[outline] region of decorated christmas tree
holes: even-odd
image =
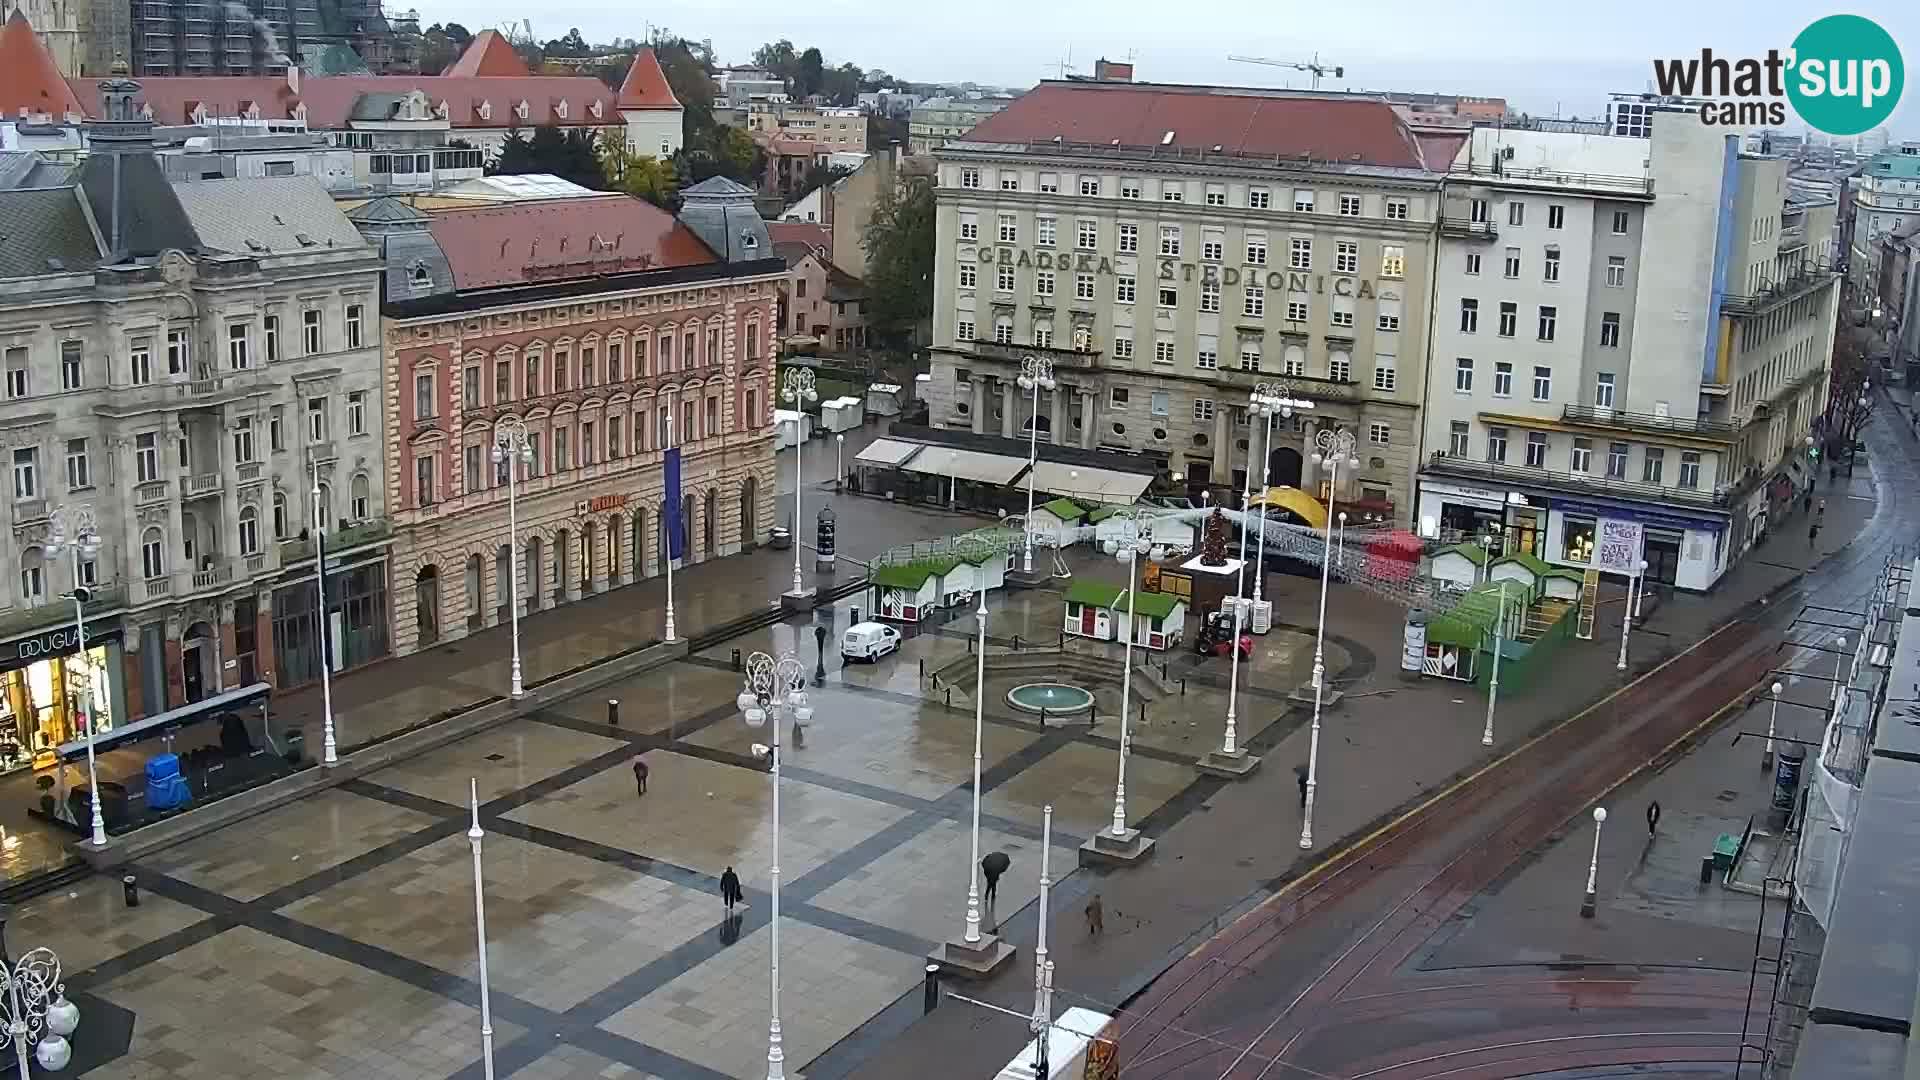
[[[1215,567],[1224,566],[1228,562],[1227,549],[1228,524],[1221,509],[1216,507],[1204,522],[1200,547],[1200,560],[1202,565]]]

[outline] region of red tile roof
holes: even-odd
[[[803,243],[813,248],[831,248],[831,232],[825,225],[811,222],[770,222],[766,224],[770,239],[776,246],[785,243]]]
[[[457,289],[467,290],[588,278],[610,273],[711,264],[720,261],[699,238],[669,213],[639,199],[615,195],[448,210],[433,214],[431,233],[449,259]]]
[[[274,76],[159,76],[142,78],[139,99],[152,108],[154,121],[161,124],[186,124],[196,104],[205,103],[211,115],[237,115],[243,102],[258,103],[263,120],[293,119],[295,110],[304,103],[309,127],[319,130],[344,130],[358,98],[368,93],[403,94],[418,89],[426,93],[435,107],[445,104],[452,128],[528,128],[550,123],[562,126],[613,126],[621,123],[614,93],[596,78],[576,76],[479,77],[397,75],[303,77],[297,94],[283,77]],[[97,80],[73,79],[66,82],[89,116],[99,115]],[[519,118],[514,109],[523,101],[529,106],[527,118]],[[566,101],[568,114],[562,119],[554,106]],[[490,117],[480,115],[482,103],[491,104]],[[601,111],[597,117],[591,109],[597,101]]]
[[[60,74],[50,54],[37,37],[23,12],[16,9],[0,30],[0,115],[17,120],[23,109],[29,114],[47,114],[57,121],[69,113],[81,113],[81,104]]]
[[[507,40],[495,30],[487,29],[475,36],[459,58],[445,69],[443,75],[461,77],[517,77],[532,74]]]
[[[655,109],[676,110],[682,107],[674,94],[652,48],[642,47],[636,51],[618,96],[619,107],[623,109],[644,110]]]
[[[1073,143],[1118,144],[1138,148],[1168,147],[1204,152],[1216,146],[1243,154],[1296,158],[1309,153],[1314,160],[1408,168],[1425,168],[1416,138],[1390,104],[1376,99],[1316,96],[1250,89],[1174,85],[1046,81],[977,125],[963,142],[1041,143],[1058,137]]]

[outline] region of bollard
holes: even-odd
[[[742,653],[740,649],[736,648],[731,651],[731,665],[734,671],[738,672],[742,670]]]
[[[1187,681],[1186,677],[1183,677],[1180,684],[1180,692],[1181,696],[1185,696],[1187,691]]]
[[[132,874],[127,874],[122,878],[124,902],[128,908],[140,906],[140,900],[136,877]]]
[[[1162,667],[1162,676],[1164,680],[1170,677],[1168,663],[1163,660]]]
[[[923,1015],[930,1013],[939,1005],[941,996],[939,979],[940,969],[937,964],[930,963],[925,966],[924,972],[923,995]]]
[[[1022,647],[1020,637],[1017,633],[1013,635],[1012,646],[1014,651],[1020,651]]]
[[[925,666],[925,659],[923,657],[918,659],[919,678],[923,679],[926,677]]]
[[[945,704],[947,708],[951,709],[951,688],[949,688],[944,691],[945,697]]]
[[[1047,712],[1046,707],[1042,706],[1039,713],[1039,721],[1040,725],[1043,729],[1046,727],[1047,717]]]
[[[1139,706],[1139,723],[1143,724],[1147,724],[1147,711],[1145,702],[1141,702]]]
[[[608,722],[610,726],[618,727],[620,725],[619,710],[619,700],[614,698],[609,698],[607,702],[608,710]]]
[[[1059,635],[1059,643],[1057,647],[1062,650],[1064,650],[1066,645],[1066,634],[1064,630],[1062,630]]]
[[[967,637],[967,651],[968,655],[972,655],[974,651],[974,640],[972,636]]]

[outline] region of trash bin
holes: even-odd
[[[769,546],[777,550],[786,550],[790,548],[792,543],[791,531],[786,525],[772,527]]]

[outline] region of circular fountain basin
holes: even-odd
[[[1012,688],[1006,695],[1008,703],[1015,708],[1028,713],[1052,715],[1073,715],[1088,711],[1094,704],[1093,694],[1079,687],[1061,683],[1041,682],[1025,684]]]

